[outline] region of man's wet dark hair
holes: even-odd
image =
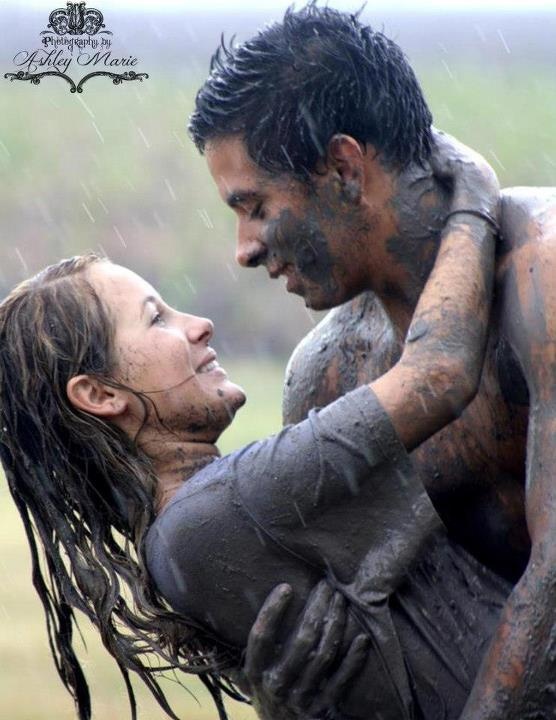
[[[311,3],[297,11],[289,7],[282,22],[266,27],[253,38],[240,45],[222,43],[211,59],[210,75],[197,94],[195,110],[190,120],[189,131],[198,149],[203,152],[207,141],[237,134],[243,137],[249,155],[260,167],[273,173],[287,172],[302,176],[315,171],[318,161],[325,157],[329,141],[336,133],[346,133],[363,144],[371,143],[379,152],[386,165],[402,168],[413,162],[421,164],[430,155],[432,118],[415,75],[400,48],[381,33],[361,23],[358,14],[349,14]]]

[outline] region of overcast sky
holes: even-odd
[[[556,10],[556,0],[370,0],[366,6],[370,9],[453,11],[457,10],[508,11]],[[224,9],[228,11],[253,9],[260,10],[285,7],[289,4],[288,0],[198,0],[158,0],[154,3],[150,0],[89,0],[88,7],[97,7],[102,11],[109,9],[127,9],[156,11],[163,10],[171,11],[182,10],[195,11]],[[14,0],[0,0],[0,6],[10,5],[39,7],[51,10],[56,6],[64,6],[65,3],[54,0],[25,0],[25,2],[14,2]],[[360,0],[330,0],[330,5],[341,9],[354,10],[359,8],[362,3]],[[297,7],[303,6],[304,2],[296,2]]]

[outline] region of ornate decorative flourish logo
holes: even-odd
[[[61,36],[66,34],[75,35],[95,35],[104,27],[102,14],[99,10],[91,8],[86,10],[85,8],[86,2],[67,2],[67,9],[57,9],[51,12],[49,18],[49,23],[47,27],[52,29],[56,34]],[[103,33],[112,34],[109,30]],[[45,34],[49,32],[48,30],[40,34]]]
[[[127,81],[142,80],[150,76],[146,73],[141,73],[129,69],[124,72],[113,72],[117,67],[128,68],[135,67],[139,61],[134,55],[117,57],[112,54],[112,32],[105,29],[103,13],[93,8],[86,9],[86,2],[68,2],[66,9],[61,8],[50,12],[47,29],[41,32],[43,48],[19,51],[13,58],[14,65],[22,69],[4,74],[5,79],[12,81],[27,81],[37,86],[44,77],[59,77],[69,84],[71,93],[82,93],[84,84],[92,78],[102,76],[110,77],[115,86]],[[68,71],[73,64],[89,68],[103,66],[107,69],[90,71],[77,82],[70,76]]]

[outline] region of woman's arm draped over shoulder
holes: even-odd
[[[497,218],[499,200],[498,183],[493,171],[482,158],[453,140],[436,133],[437,150],[433,157],[433,167],[437,175],[446,175],[454,180],[454,197],[436,261],[417,306],[400,360],[389,372],[370,385],[390,417],[398,435],[409,451],[460,415],[477,392],[483,361],[491,302],[494,261],[493,227],[478,215],[483,214],[488,218]]]

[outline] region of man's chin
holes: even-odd
[[[304,287],[302,292],[296,293],[302,297],[306,307],[310,310],[330,310],[343,302],[341,299],[338,303],[335,298],[322,291],[322,288],[310,288]]]
[[[327,293],[324,289],[319,286],[313,286],[303,283],[297,283],[287,288],[288,293],[296,295],[302,298],[306,307],[311,310],[318,311],[322,311],[329,310],[338,305],[343,303],[345,299],[334,297],[331,293]]]
[[[329,310],[335,307],[335,303],[326,298],[322,297],[316,297],[308,294],[302,296],[306,307],[311,310],[318,311],[322,311]]]

